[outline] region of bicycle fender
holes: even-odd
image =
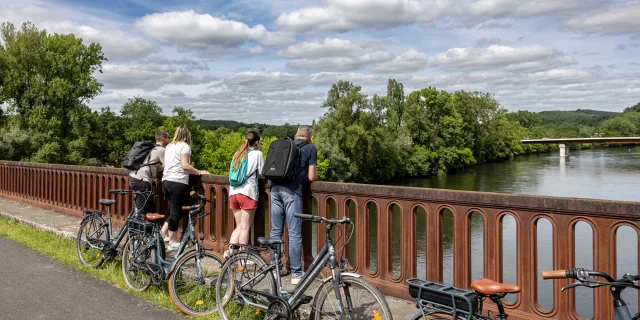
[[[342,272],[341,275],[354,277],[357,278],[361,278],[362,276],[360,274],[348,272]],[[323,284],[333,279],[333,278],[334,277],[330,276],[323,280],[322,279],[322,284]]]

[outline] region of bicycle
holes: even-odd
[[[84,210],[82,219],[76,240],[77,255],[81,263],[87,267],[96,268],[100,267],[104,261],[108,260],[120,255],[119,247],[121,242],[125,239],[128,232],[128,226],[126,223],[114,238],[111,213],[111,206],[117,201],[110,199],[101,199],[97,202],[107,207],[107,211],[89,210]],[[108,193],[123,195],[130,194],[145,197],[145,205],[151,196],[151,191],[139,192],[129,190],[111,189]],[[125,220],[127,221],[137,216],[142,209],[138,208],[134,205]],[[106,213],[107,221],[102,218]]]
[[[146,214],[146,221],[128,220],[130,236],[122,252],[122,270],[125,281],[130,288],[137,291],[145,291],[152,283],[158,285],[164,280],[168,280],[168,284],[170,296],[175,305],[184,313],[190,315],[203,315],[215,312],[217,308],[213,289],[223,263],[219,257],[212,253],[212,249],[204,247],[200,242],[205,238],[202,231],[200,241],[196,240],[195,229],[195,222],[211,214],[213,210],[203,214],[205,203],[211,201],[193,191],[190,195],[203,203],[190,206],[183,206],[182,211],[188,211],[188,221],[183,238],[172,260],[166,260],[164,255],[165,245],[160,230],[160,223],[166,216],[153,213]],[[185,249],[189,243],[193,244],[191,248]]]
[[[392,314],[383,295],[360,275],[344,271],[348,263],[346,258],[337,261],[330,232],[334,227],[346,224],[351,227],[351,233],[345,244],[352,238],[354,225],[347,217],[338,220],[303,214],[295,214],[295,217],[316,223],[325,222],[326,243],[310,267],[308,272],[304,274],[299,284],[290,292],[283,290],[280,275],[280,258],[275,249],[284,242],[280,239],[262,237],[257,239],[262,247],[233,244],[229,246],[235,251],[225,262],[216,286],[216,296],[218,303],[218,310],[222,319],[263,318],[268,320],[283,319],[299,319],[299,308],[303,305],[311,303],[312,298],[304,294],[314,280],[327,265],[330,269],[331,276],[323,280],[313,299],[312,313],[314,319],[392,319]],[[269,265],[259,253],[267,249],[275,250],[274,261]],[[354,303],[353,298],[366,296],[373,298],[369,301],[358,301]],[[233,297],[236,304],[229,303]],[[227,313],[234,313],[231,317]]]
[[[621,297],[622,292],[627,288],[633,288],[639,291],[640,287],[635,284],[635,281],[640,280],[640,275],[635,275],[625,274],[621,279],[615,280],[609,274],[599,271],[595,271],[585,270],[581,268],[576,268],[568,270],[562,270],[542,271],[542,275],[543,279],[573,279],[578,281],[561,288],[562,293],[566,290],[581,286],[592,288],[596,288],[604,286],[610,286],[610,292],[613,297],[613,301],[615,313],[612,320],[635,320],[640,319],[640,312],[632,317],[628,308],[625,302]],[[593,276],[604,278],[608,282],[603,282],[593,279]]]
[[[496,282],[485,278],[473,281],[471,284],[472,291],[414,278],[407,280],[410,295],[417,301],[416,307],[420,309],[411,320],[426,319],[507,319],[508,315],[505,311],[502,301],[506,294],[517,293],[521,291],[520,287],[518,286]],[[494,316],[489,313],[487,317],[483,315],[483,309],[484,301],[488,298],[497,305],[498,313]]]

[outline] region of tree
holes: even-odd
[[[69,150],[69,143],[78,139],[77,132],[82,131],[75,127],[83,125],[80,115],[88,113],[87,102],[100,93],[102,85],[94,78],[95,72],[101,72],[102,63],[105,59],[99,44],[84,45],[81,39],[73,35],[49,34],[44,30],[40,31],[31,23],[27,22],[18,30],[10,23],[3,23],[0,27],[0,64],[3,68],[0,77],[0,101],[7,104],[9,113],[15,114],[15,121],[10,122],[19,128],[8,131],[16,133],[22,130],[28,135],[30,141],[13,150],[13,158],[25,160],[48,162],[73,163],[76,155]]]
[[[640,112],[640,102],[634,105],[635,106],[628,107],[624,109],[623,113],[632,112]]]
[[[140,97],[136,97],[128,100],[124,104],[121,111],[121,115],[125,123],[125,128],[124,137],[127,143],[131,146],[135,141],[146,140],[155,140],[154,135],[155,131],[164,124],[164,117],[162,114],[162,110],[155,101],[149,100]]]

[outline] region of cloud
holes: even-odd
[[[137,66],[113,65],[108,64],[103,67],[103,73],[95,75],[104,84],[106,89],[126,89],[137,88],[146,91],[151,91],[156,90],[170,84],[175,85],[180,84],[187,85],[204,84],[218,80],[218,78],[211,76],[195,76],[188,73],[181,69],[176,68],[170,65],[152,64],[145,64]]]
[[[476,41],[475,46],[478,47],[486,47],[492,45],[500,44],[501,40],[499,37],[486,38],[485,36],[485,38],[481,38]],[[520,37],[518,41],[519,41],[524,38],[522,37]]]
[[[267,73],[262,73],[254,71],[247,71],[238,73],[228,76],[223,79],[223,84],[228,88],[237,92],[254,93],[276,91],[280,91],[288,89],[299,89],[308,85],[308,77],[300,74],[295,74],[279,72]]]
[[[164,96],[171,97],[183,97],[186,95],[181,91],[176,89],[170,88],[168,88],[164,90],[160,93]]]
[[[178,59],[170,59],[166,57],[162,56],[151,56],[146,58],[141,61],[142,64],[154,64],[166,66],[179,66],[183,67],[185,71],[200,70],[210,70],[206,62],[202,61],[197,61],[193,59],[186,58]]]
[[[396,73],[415,72],[425,67],[428,61],[428,57],[423,53],[412,49],[396,57],[392,60],[387,62],[378,64],[374,67],[374,71],[378,72],[387,73]]]
[[[372,28],[379,29],[388,28],[420,22],[433,22],[442,16],[452,1],[446,0],[351,0],[347,1],[341,0],[328,0],[321,6],[303,8],[287,13],[283,13],[276,19],[275,24],[284,29],[300,32],[313,31],[332,31],[343,32],[361,28]]]
[[[218,50],[238,47],[248,42],[258,42],[267,46],[285,44],[294,41],[292,34],[280,32],[269,32],[261,23],[250,28],[246,23],[230,20],[225,20],[206,14],[198,14],[192,10],[188,11],[172,12],[150,14],[136,20],[134,26],[150,37],[166,44],[183,46],[191,49]]]
[[[354,70],[366,65],[393,60],[394,54],[388,51],[372,48],[366,48],[347,40],[335,38],[327,38],[325,39],[299,43],[278,52],[278,56],[290,59],[286,66],[296,69],[327,70]]]
[[[250,48],[249,47],[248,51],[250,54],[259,55],[263,54],[265,52],[265,48],[261,46],[255,46]]]
[[[640,33],[640,1],[633,1],[626,3],[612,6],[602,9],[593,11],[589,13],[570,19],[566,22],[566,26],[575,30],[591,33],[613,34]]]
[[[506,67],[508,70],[517,71],[537,71],[546,70],[575,63],[573,59],[556,50],[547,48],[540,46],[530,46],[517,48],[499,45],[492,45],[487,48],[453,48],[429,58],[429,64],[435,66],[439,66],[449,71],[467,71]]]

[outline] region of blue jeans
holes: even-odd
[[[302,195],[285,186],[277,185],[271,186],[271,228],[270,237],[282,239],[284,228],[285,218],[288,226],[289,246],[289,259],[292,274],[302,275],[301,254],[302,241],[301,234],[302,220],[293,216],[296,213],[302,213]],[[277,250],[281,260],[282,255],[280,245]],[[274,253],[272,250],[271,255],[271,260],[274,261]]]

